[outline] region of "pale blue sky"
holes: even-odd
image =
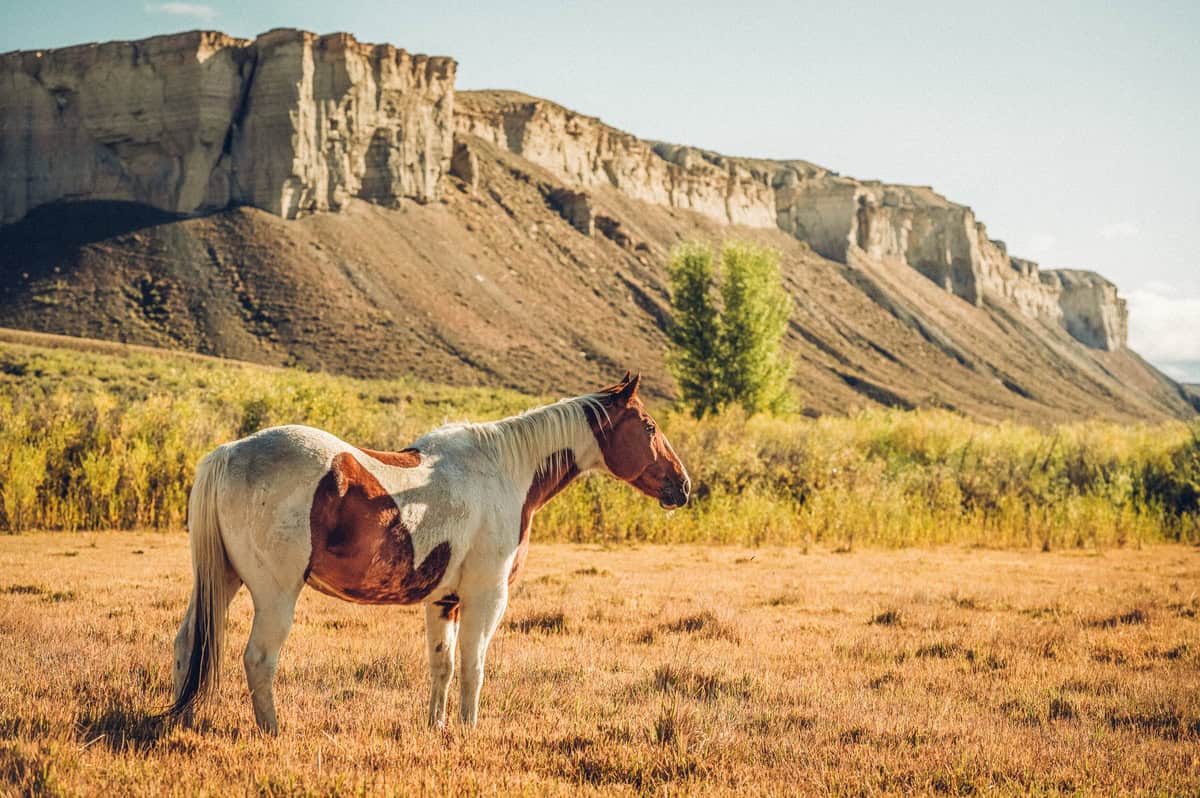
[[[424,2],[158,2],[42,0],[36,3],[5,2],[0,50],[43,48],[205,27],[247,37],[277,26],[349,31],[365,41],[388,41],[416,52],[449,55],[459,60],[459,88],[510,88],[549,98],[644,137],[691,144],[731,154],[808,159],[855,177],[931,185],[951,199],[969,204],[1011,251],[1051,267],[1094,269],[1115,281],[1131,302],[1133,347],[1176,376],[1200,380],[1200,274],[1196,261],[1200,217],[1200,2],[830,2],[557,2],[510,4]]]

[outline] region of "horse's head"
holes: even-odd
[[[679,508],[687,503],[692,486],[686,470],[664,434],[646,410],[638,395],[640,374],[632,378],[627,373],[621,382],[600,392],[608,416],[593,420],[594,431],[607,468],[616,477],[632,485],[645,494],[656,499],[666,508]]]

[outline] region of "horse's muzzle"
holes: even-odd
[[[677,484],[673,483],[668,483],[663,489],[660,495],[660,505],[666,509],[676,509],[686,505],[690,494],[691,484],[689,478],[685,477],[683,481]]]

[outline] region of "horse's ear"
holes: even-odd
[[[617,398],[621,391],[626,388],[630,381],[630,373],[626,370],[624,377],[615,384],[601,389],[600,393],[608,395],[611,398]]]
[[[617,398],[622,404],[626,404],[636,396],[640,383],[640,372],[631,379],[627,373],[622,386],[618,392]]]

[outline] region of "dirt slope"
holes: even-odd
[[[556,211],[559,180],[517,156],[474,139],[470,146],[479,158],[476,186],[451,178],[441,202],[390,209],[356,201],[341,213],[316,214],[291,221],[245,207],[200,218],[178,219],[135,205],[80,204],[42,209],[0,232],[0,325],[175,348],[242,359],[363,375],[407,373],[452,384],[487,383],[540,392],[577,392],[595,386],[627,367],[643,370],[660,395],[674,391],[663,364],[666,293],[663,264],[671,246],[689,237],[712,240],[735,234],[779,249],[796,306],[790,337],[799,391],[812,412],[842,412],[861,404],[952,407],[983,418],[1058,421],[1094,416],[1125,420],[1183,417],[1194,412],[1182,389],[1132,353],[1085,349],[1062,331],[998,305],[975,307],[938,288],[906,266],[865,260],[844,265],[823,259],[782,231],[724,226],[691,212],[641,203],[607,189],[594,192],[596,231],[591,237],[577,231]]]

